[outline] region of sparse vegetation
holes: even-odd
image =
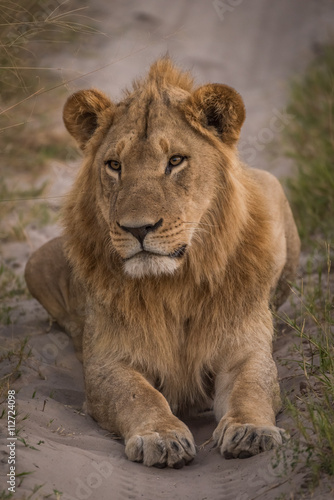
[[[283,455],[290,452],[290,457],[293,456],[292,465],[303,465],[310,469],[309,485],[312,487],[318,484],[323,473],[334,476],[334,295],[334,277],[331,259],[333,255],[334,223],[334,139],[333,116],[334,82],[334,46],[322,48],[320,54],[310,67],[303,79],[293,84],[291,98],[288,110],[295,118],[286,135],[290,155],[296,162],[297,174],[286,182],[304,248],[313,255],[306,267],[306,272],[300,285],[293,285],[295,317],[281,316],[281,319],[297,334],[295,359],[289,363],[297,363],[304,374],[305,380],[301,385],[300,395],[295,398],[286,397],[286,408],[293,421],[293,426],[299,431],[292,440],[288,449],[281,451]]]
[[[0,299],[1,301],[6,298],[10,298],[14,296],[26,294],[26,286],[22,277],[16,275],[12,269],[4,264],[4,263],[0,261]]]
[[[45,484],[41,484],[39,485],[35,485],[33,489],[32,488],[32,493],[27,497],[23,500],[29,500],[33,498],[37,498],[35,499],[37,500],[38,497],[35,497],[35,493],[37,493],[44,485]],[[43,497],[45,498],[44,495]]]
[[[99,34],[95,21],[89,17],[86,5],[76,0],[52,0],[48,2],[35,0],[13,1],[0,1],[0,139],[2,180],[0,186],[0,218],[1,222],[0,239],[26,240],[25,228],[27,224],[35,222],[39,225],[50,223],[53,217],[52,211],[47,203],[40,201],[36,203],[17,201],[17,200],[37,198],[45,192],[45,185],[36,187],[31,193],[19,186],[13,185],[13,180],[23,175],[23,183],[31,186],[52,159],[67,163],[77,158],[77,152],[60,123],[60,118],[53,107],[58,105],[58,99],[50,99],[49,90],[60,98],[66,91],[66,78],[61,67],[42,67],[41,62],[42,58],[51,51],[56,56],[60,48],[70,47],[73,42],[80,42],[80,37]]]
[[[286,408],[293,420],[294,426],[298,431],[291,444],[294,449],[294,461],[296,465],[304,462],[311,470],[311,482],[313,486],[317,485],[323,472],[334,476],[334,341],[334,327],[333,306],[334,302],[333,283],[331,276],[331,264],[328,257],[326,281],[320,268],[316,283],[313,275],[301,287],[293,289],[295,299],[296,317],[292,319],[285,315],[280,318],[298,335],[298,343],[295,347],[295,356],[289,363],[297,363],[303,372],[306,380],[301,383],[300,392],[296,399],[286,398]]]
[[[18,379],[21,375],[21,366],[23,362],[31,356],[31,350],[28,344],[28,336],[22,340],[14,340],[10,346],[10,347],[5,346],[1,346],[0,353],[0,363],[3,364],[5,375],[1,374],[0,379],[0,401],[4,395],[12,385],[14,381]]]
[[[2,97],[8,100],[13,98],[16,104],[20,97],[28,96],[41,89],[43,80],[37,72],[54,71],[58,68],[41,68],[38,62],[47,50],[59,51],[59,45],[63,48],[66,43],[72,42],[79,35],[90,35],[99,32],[95,25],[97,23],[87,16],[87,6],[76,0],[63,1],[53,0],[48,2],[32,0],[16,1],[7,1],[0,1],[0,37],[2,49],[0,59],[1,70],[0,88]]]
[[[288,113],[294,116],[290,126],[285,130],[285,138],[288,154],[294,161],[297,168],[297,174],[288,180],[287,184],[297,223],[303,242],[307,244],[318,239],[333,240],[334,236],[334,121],[334,46],[329,46],[320,49],[320,54],[311,65],[303,78],[293,83],[290,102],[287,108]]]
[[[46,201],[42,199],[46,186],[45,182],[40,186],[30,189],[10,188],[4,179],[0,179],[0,241],[22,241],[26,240],[25,228],[29,224],[34,224],[41,226],[51,222],[53,217],[55,217]],[[0,268],[0,279],[3,270],[4,269]]]
[[[24,446],[37,451],[39,450],[35,447],[31,445],[22,437],[18,437],[18,441],[22,442]]]
[[[55,489],[53,491],[54,495],[55,493],[56,499],[57,500],[59,500],[63,494],[62,492]]]
[[[32,0],[4,2],[0,0],[0,44],[2,49],[0,59],[0,144],[3,156],[2,162],[5,169],[12,173],[14,168],[17,172],[32,172],[39,173],[50,157],[65,160],[74,155],[74,149],[52,125],[53,118],[51,117],[52,103],[47,89],[57,88],[58,95],[65,92],[65,80],[62,68],[52,67],[41,67],[41,58],[51,51],[55,53],[77,38],[98,32],[94,26],[94,21],[85,15],[87,7],[77,0],[62,1],[54,0],[47,2]]]
[[[0,258],[0,324],[8,325],[12,323],[11,313],[14,307],[14,301],[19,297],[21,298],[28,293],[23,277],[16,274],[12,268]]]
[[[5,490],[2,490],[0,493],[0,500],[8,500],[12,499],[14,495],[12,495],[14,494]]]

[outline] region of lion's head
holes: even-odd
[[[66,223],[69,227],[68,236],[77,230],[76,244],[93,254],[93,246],[104,245],[104,254],[123,263],[124,272],[133,278],[174,273],[190,256],[193,248],[206,235],[212,236],[218,223],[216,216],[210,217],[214,211],[221,210],[220,231],[224,230],[224,201],[230,210],[243,210],[229,202],[229,193],[233,187],[231,165],[236,157],[235,147],[245,115],[243,101],[238,93],[227,85],[210,84],[194,89],[191,76],[178,71],[166,57],[153,65],[146,79],[134,83],[132,91],[126,93],[123,100],[116,104],[110,101],[102,92],[95,90],[79,91],[69,98],[64,109],[64,123],[84,152],[85,160],[67,205]],[[205,250],[198,250],[205,260]]]

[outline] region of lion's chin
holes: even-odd
[[[124,262],[124,272],[133,278],[142,278],[148,276],[156,276],[169,274],[173,274],[179,267],[180,263],[179,259],[173,258],[168,256],[164,256],[141,252]]]

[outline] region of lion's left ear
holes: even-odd
[[[192,94],[188,103],[197,119],[206,127],[214,127],[224,143],[233,146],[239,138],[241,127],[245,119],[245,109],[243,101],[240,95],[232,88],[226,85],[220,84],[208,84],[199,88]]]

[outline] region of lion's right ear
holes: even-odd
[[[70,96],[65,104],[63,112],[63,119],[66,127],[69,132],[77,141],[81,149],[85,149],[87,143],[94,133],[99,124],[99,119],[104,111],[112,106],[112,103],[108,97],[100,91],[93,89],[88,90],[82,90],[77,92]]]

